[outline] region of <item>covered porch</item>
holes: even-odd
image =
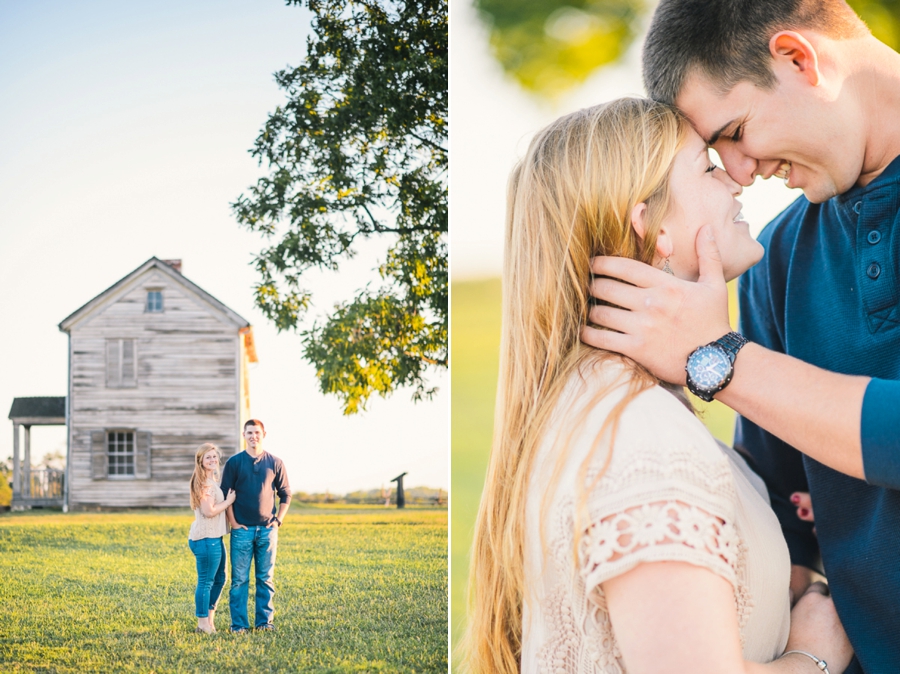
[[[61,507],[65,505],[65,471],[50,468],[40,469],[32,469],[31,456],[31,426],[66,425],[66,397],[26,397],[14,399],[8,418],[13,422],[14,437],[13,446],[13,486],[12,509],[17,510],[34,507]]]

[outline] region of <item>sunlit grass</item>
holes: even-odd
[[[227,584],[216,620],[220,632],[215,636],[193,635],[194,560],[186,541],[192,514],[187,511],[153,511],[97,514],[17,513],[0,516],[0,599],[4,614],[0,629],[0,672],[150,672],[221,671],[262,672],[442,672],[447,670],[447,510],[432,508],[394,509],[344,506],[293,508],[280,535],[276,566],[276,633],[228,634]]]

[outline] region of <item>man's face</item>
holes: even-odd
[[[773,90],[763,89],[749,82],[740,82],[723,96],[703,74],[695,72],[690,74],[675,103],[688,117],[702,138],[715,148],[732,178],[745,187],[752,184],[756,176],[783,178],[789,187],[802,189],[811,202],[820,203],[851,188],[857,181],[862,171],[865,148],[862,129],[840,116],[838,106],[829,101],[827,87],[813,87],[804,75],[775,60],[773,67],[778,81]]]
[[[260,446],[265,435],[263,429],[255,425],[249,425],[244,428],[243,436],[249,449],[255,449]]]

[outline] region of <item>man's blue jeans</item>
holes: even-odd
[[[195,615],[202,618],[208,616],[210,610],[215,610],[225,582],[225,572],[226,558],[224,545],[221,537],[216,538],[206,538],[198,540],[189,540],[189,546],[196,559],[198,580],[195,592]]]
[[[273,576],[277,545],[278,531],[277,526],[270,528],[263,526],[250,526],[245,529],[231,529],[231,554],[232,584],[229,598],[232,630],[250,628],[247,612],[251,560],[255,568],[255,627],[273,623],[274,609],[274,589]]]

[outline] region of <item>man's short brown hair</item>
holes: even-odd
[[[261,428],[265,435],[265,428],[263,422],[257,419],[248,419],[243,426],[243,430],[246,431],[247,427],[252,425],[257,426]]]
[[[643,50],[643,76],[648,95],[658,101],[673,104],[690,73],[697,69],[725,94],[741,81],[749,81],[759,87],[771,89],[776,84],[769,49],[770,37],[782,30],[810,29],[836,39],[862,36],[868,33],[868,28],[844,0],[662,0],[655,11]]]

